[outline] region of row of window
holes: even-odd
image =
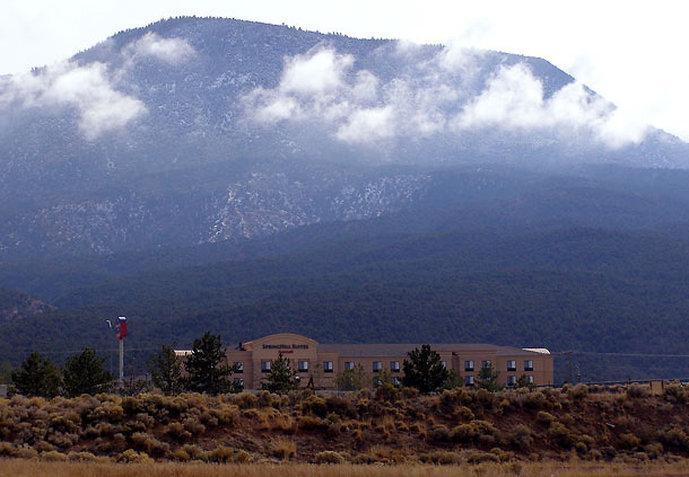
[[[511,372],[517,371],[517,364],[516,360],[508,360],[506,363],[506,369],[508,372],[513,371]],[[523,371],[534,371],[534,364],[533,360],[523,360]],[[475,370],[475,362],[472,360],[466,360],[464,368],[466,372],[471,372]],[[481,363],[481,368],[489,368],[493,365],[490,360],[486,360]]]
[[[300,359],[297,363],[297,372],[309,372],[309,361]],[[333,361],[323,361],[323,371],[331,374],[334,370],[334,365]],[[372,364],[372,372],[381,372],[384,368],[384,362],[375,360]],[[400,361],[389,361],[389,368],[391,372],[401,372]],[[506,368],[508,372],[517,372],[517,362],[514,360],[508,360],[506,363]],[[523,360],[523,371],[534,371],[534,364],[533,360]],[[473,372],[475,369],[475,361],[466,359],[464,368],[466,372]],[[261,363],[261,372],[268,373],[271,369],[271,360],[263,360]],[[244,362],[235,362],[236,373],[242,373],[244,370]],[[344,363],[344,369],[351,370],[355,368],[356,363],[352,361],[348,361]],[[486,360],[481,363],[482,368],[487,368],[492,367],[492,361]],[[442,365],[447,367],[447,363],[443,360]]]

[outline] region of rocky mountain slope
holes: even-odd
[[[412,207],[435,187],[430,176],[435,169],[488,162],[558,170],[575,164],[601,162],[652,167],[684,167],[687,163],[687,145],[657,130],[621,126],[614,107],[545,60],[504,53],[438,46],[414,46],[388,40],[358,39],[279,26],[224,19],[177,18],[120,33],[58,65],[50,65],[20,76],[0,78],[0,257],[11,258],[65,254],[109,254],[120,251],[250,239],[309,224],[372,218]]]

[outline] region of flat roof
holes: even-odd
[[[318,349],[322,352],[330,352],[337,353],[341,356],[362,357],[370,357],[401,356],[406,354],[415,348],[420,348],[423,344],[415,343],[378,343],[356,344],[340,344],[318,343]],[[532,356],[538,354],[546,354],[544,348],[539,348],[540,351],[536,351],[532,348],[527,349],[486,344],[460,343],[430,343],[430,347],[435,351],[439,352],[470,353],[494,353],[500,356],[508,355],[513,356]]]

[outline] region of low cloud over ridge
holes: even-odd
[[[107,64],[100,62],[90,62],[83,65],[73,61],[66,61],[19,75],[9,76],[0,81],[0,110],[13,107],[34,108],[72,107],[78,112],[78,128],[87,140],[94,140],[106,133],[123,128],[147,111],[146,105],[134,95],[123,90],[122,78],[136,62],[152,58],[173,65],[186,61],[195,54],[194,49],[184,40],[176,38],[163,38],[154,33],[148,33],[124,47],[121,53],[123,58],[122,66],[113,70]]]
[[[484,129],[497,129],[515,133],[549,134],[566,141],[592,140],[612,149],[641,142],[646,136],[648,126],[627,121],[624,115],[611,104],[588,90],[580,83],[574,81],[547,97],[542,82],[525,63],[498,66],[477,90],[477,76],[481,66],[482,52],[451,45],[440,50],[430,59],[416,59],[417,46],[400,43],[392,54],[407,56],[414,69],[413,73],[403,72],[385,82],[366,69],[354,70],[355,58],[325,46],[318,46],[305,53],[285,59],[280,83],[273,89],[257,88],[243,98],[247,116],[256,123],[268,125],[283,122],[313,121],[325,125],[332,137],[347,143],[373,145],[403,137],[426,137],[436,134],[459,135]]]

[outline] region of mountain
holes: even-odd
[[[389,40],[364,40],[285,27],[224,19],[178,18],[119,33],[62,64],[39,68],[28,74],[0,79],[0,191],[2,227],[0,257],[8,258],[90,253],[107,254],[126,250],[191,245],[259,237],[308,224],[370,218],[404,209],[435,187],[428,175],[435,169],[497,161],[522,167],[557,169],[583,163],[614,163],[650,167],[686,167],[687,145],[655,129],[643,134],[619,130],[614,107],[545,60],[505,53],[438,46],[412,46]]]
[[[126,313],[131,320],[127,362],[138,372],[159,344],[171,342],[184,346],[208,328],[232,343],[278,330],[300,332],[322,341],[479,341],[577,351],[575,364],[558,363],[559,379],[612,379],[689,375],[687,341],[689,229],[689,145],[662,131],[630,122],[602,97],[545,60],[508,53],[316,33],[288,27],[216,18],[175,18],[120,33],[62,63],[0,80],[0,287],[22,291],[48,305],[25,318],[6,320],[0,342],[0,360],[20,360],[17,350],[40,349],[58,360],[87,343],[108,354],[115,348],[102,319]],[[677,358],[648,358],[648,354],[674,353]]]

